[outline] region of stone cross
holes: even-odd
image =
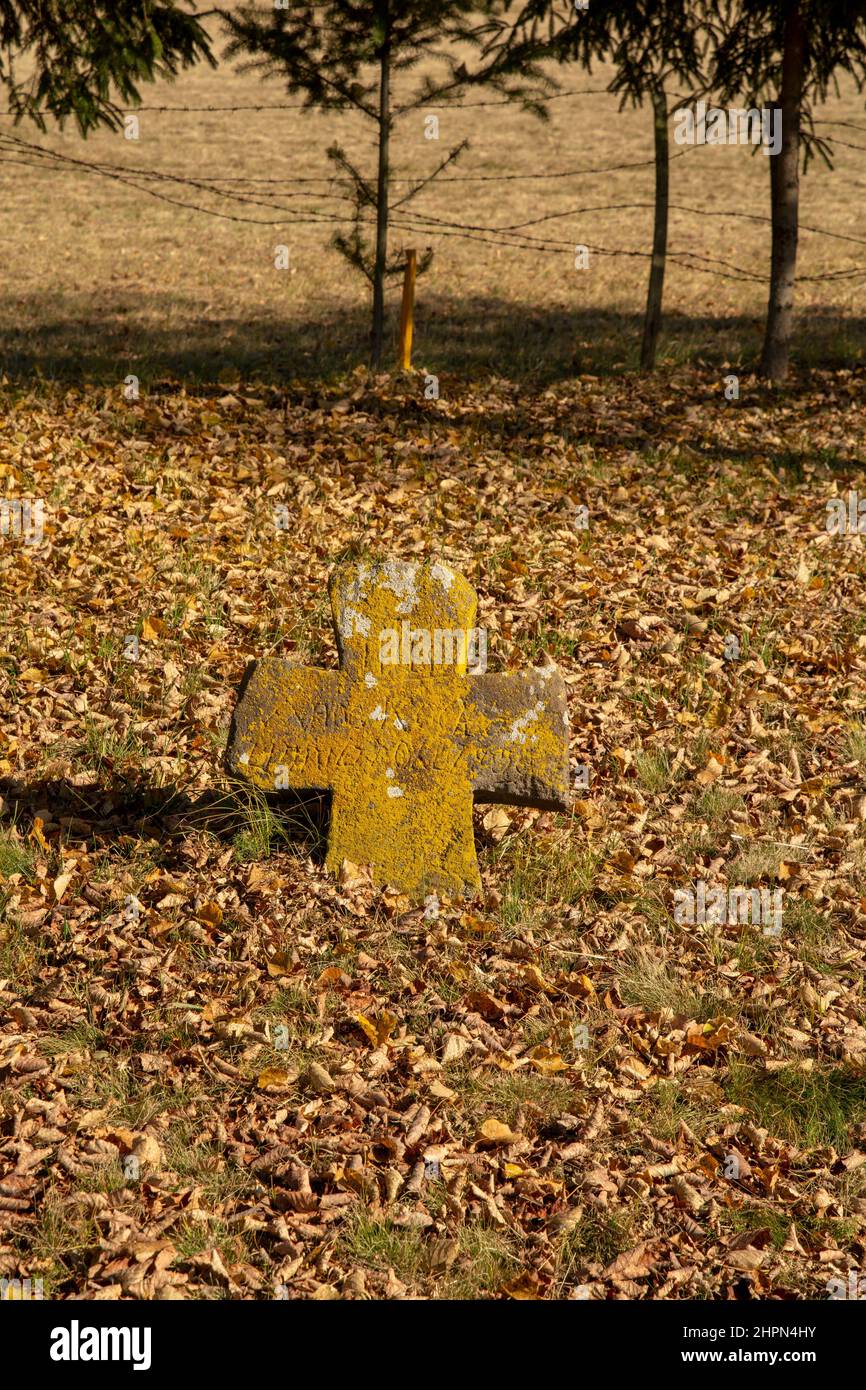
[[[554,663],[520,674],[486,674],[486,632],[474,627],[477,596],[465,578],[441,562],[384,561],[343,566],[331,576],[329,591],[339,656],[339,670],[305,668],[279,658],[253,661],[245,674],[233,718],[227,753],[227,769],[265,791],[313,789],[332,792],[326,867],[338,874],[343,860],[370,867],[374,883],[391,884],[417,899],[440,892],[456,898],[481,887],[472,826],[472,801],[509,803],[563,811],[568,800],[568,721],[564,681]]]

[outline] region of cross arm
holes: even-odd
[[[486,674],[471,679],[468,703],[475,750],[473,754],[472,783],[475,800],[536,806],[543,809],[566,810],[569,798],[569,776],[568,753],[569,731],[565,683],[554,663],[527,673]]]
[[[343,712],[343,681],[339,671],[300,667],[280,658],[267,658],[251,663],[244,677],[233,716],[226,755],[227,770],[268,792],[287,786],[298,790],[329,789],[333,783],[333,774],[346,742],[339,737]]]

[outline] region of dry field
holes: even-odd
[[[73,129],[43,137],[26,127],[12,133],[74,159],[190,177],[258,201],[239,202],[190,186],[158,184],[161,195],[252,221],[223,221],[77,167],[0,163],[0,219],[6,251],[0,346],[6,371],[115,382],[131,371],[147,380],[166,375],[228,380],[237,369],[275,383],[363,361],[367,331],[367,289],[329,246],[332,226],[317,219],[343,209],[325,152],[335,140],[373,172],[372,127],[360,115],[289,110],[225,113],[144,111],[138,141],[100,132],[84,143]],[[483,229],[522,225],[529,235],[563,241],[559,249],[519,249],[456,236],[395,227],[392,245],[434,246],[436,258],[419,288],[416,361],[434,372],[482,368],[507,377],[537,375],[550,381],[635,360],[649,262],[641,257],[592,255],[589,271],[574,270],[573,243],[644,253],[650,249],[653,183],[650,112],[622,112],[603,90],[608,74],[564,68],[559,73],[562,89],[601,92],[554,100],[546,124],[508,104],[440,110],[440,140],[426,140],[422,111],[401,119],[393,142],[397,177],[422,178],[462,139],[471,146],[458,164],[411,205],[411,212]],[[746,147],[683,147],[671,169],[671,254],[686,262],[669,266],[663,352],[673,360],[749,361],[758,348],[767,287],[759,282],[704,273],[709,258],[761,276],[768,275],[769,224],[742,216],[768,217],[768,160]],[[825,121],[853,121],[864,129],[821,125],[840,139],[833,173],[816,163],[803,181],[802,223],[846,236],[862,237],[866,158],[865,102],[849,86],[817,114]],[[800,285],[798,350],[801,361],[849,365],[863,356],[862,278]],[[145,91],[146,106],[244,106],[287,101],[278,80],[201,66],[177,81]],[[800,273],[806,277],[866,265],[866,246],[803,231]],[[276,244],[290,247],[291,270],[274,269]],[[466,99],[500,101],[482,91]]]
[[[47,1298],[826,1299],[829,1280],[856,1278],[866,1259],[866,633],[863,535],[828,535],[826,501],[863,485],[865,368],[855,282],[801,286],[800,355],[820,362],[774,393],[743,373],[739,401],[724,400],[720,367],[758,344],[763,288],[672,267],[664,370],[650,380],[613,367],[633,362],[645,263],[597,258],[579,275],[571,259],[443,237],[419,299],[418,360],[441,375],[441,399],[427,401],[418,375],[369,376],[362,367],[366,301],[316,227],[254,226],[206,218],[96,176],[8,167],[0,481],[5,496],[45,501],[42,543],[0,538],[0,1276],[42,1278]],[[442,555],[476,584],[492,670],[525,668],[549,651],[566,673],[574,764],[590,770],[567,815],[479,807],[475,830],[485,892],[432,917],[350,868],[338,883],[320,868],[325,807],[266,801],[227,785],[220,762],[244,664],[265,653],[334,664],[324,583],[341,557]],[[324,149],[337,134],[359,149],[367,136],[344,119],[288,111],[226,117],[142,113],[142,140],[45,138],[72,156],[207,175],[286,177],[325,172]],[[462,172],[532,172],[645,158],[648,120],[593,96],[554,103],[548,127],[503,108],[447,113],[442,138],[473,138]],[[449,185],[424,200],[431,213],[494,225],[591,203],[647,200],[652,174],[644,170],[594,179]],[[691,206],[766,209],[766,162],[738,150],[694,150],[675,163],[674,198]],[[838,172],[809,171],[803,220],[855,235],[866,152],[840,151]],[[767,235],[761,224],[675,214],[673,247],[765,268]],[[780,931],[749,920],[681,921],[676,896],[696,884],[781,893]],[[550,234],[625,248],[647,245],[649,211],[564,217]],[[199,105],[265,100],[258,79],[198,71],[149,101]],[[857,246],[803,234],[803,273],[857,264]],[[422,171],[435,160],[417,122],[397,142],[401,170]],[[278,241],[291,244],[293,274],[272,269]],[[119,383],[140,373],[141,399],[124,401]],[[833,107],[846,120],[863,116],[852,96]]]

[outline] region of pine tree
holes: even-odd
[[[706,40],[702,30],[703,0],[589,0],[583,5],[559,0],[526,0],[515,22],[509,39],[510,61],[517,68],[548,55],[562,62],[577,62],[589,73],[597,60],[608,60],[617,69],[608,89],[620,98],[620,109],[629,104],[637,108],[649,100],[653,116],[655,163],[654,235],[641,352],[641,366],[645,371],[654,367],[661,320],[668,230],[669,148],[667,83],[675,80],[693,89],[703,87],[702,67]]]
[[[752,107],[769,103],[781,118],[781,148],[770,160],[772,233],[771,278],[761,372],[772,381],[781,382],[787,377],[792,329],[799,221],[799,180],[801,160],[804,168],[815,153],[830,163],[827,147],[814,132],[812,109],[815,100],[824,100],[840,72],[849,73],[861,91],[866,81],[866,0],[740,0],[724,8],[717,33],[713,79],[725,101],[743,95]]]
[[[541,97],[555,85],[542,77],[530,61],[523,72],[505,71],[497,56],[484,56],[484,42],[504,23],[510,0],[372,0],[371,4],[345,0],[283,0],[265,12],[250,5],[238,11],[221,11],[231,35],[228,56],[243,56],[243,66],[282,77],[289,93],[301,93],[310,108],[352,109],[363,114],[376,128],[378,158],[375,176],[361,171],[336,144],[327,153],[351,186],[354,211],[351,232],[337,232],[332,243],[372,285],[371,365],[377,369],[383,360],[385,280],[403,268],[388,256],[392,136],[397,120],[425,105],[454,102],[470,87],[487,84],[542,116]],[[393,81],[419,64],[426,57],[437,60],[436,76],[427,71],[409,97],[395,104]],[[452,149],[436,168],[402,195],[398,205],[405,206],[466,148],[465,141]],[[372,245],[364,233],[371,220],[376,228]],[[479,59],[471,71],[465,65],[470,53]],[[429,264],[429,253],[419,263],[419,272]]]
[[[140,100],[139,83],[170,77],[202,58],[216,65],[200,17],[172,0],[0,0],[0,82],[7,88],[9,108],[18,121],[28,116],[44,131],[46,115],[62,123],[72,116],[84,136],[96,126],[121,127],[124,113],[118,101],[133,105]],[[17,60],[23,59],[28,75],[21,77],[16,69]]]

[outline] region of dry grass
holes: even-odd
[[[245,374],[276,382],[353,364],[365,355],[367,290],[329,246],[330,227],[291,224],[279,211],[215,199],[196,189],[162,186],[167,194],[266,222],[254,226],[205,216],[95,174],[3,162],[0,206],[6,257],[0,336],[6,373],[64,375],[116,384],[130,371],[146,381],[167,373],[213,381]],[[522,176],[505,182],[438,182],[413,205],[413,211],[490,228],[546,217],[530,234],[645,253],[651,242],[652,165],[585,177],[525,177],[651,159],[651,121],[648,111],[618,113],[616,100],[604,93],[553,100],[547,125],[508,105],[441,111],[440,141],[426,141],[421,111],[399,121],[393,147],[397,176],[424,176],[456,142],[472,143],[454,174]],[[635,363],[648,263],[641,258],[592,256],[589,271],[576,272],[568,245],[553,255],[442,235],[423,237],[396,229],[393,245],[428,243],[436,249],[432,269],[419,285],[416,362],[435,372],[486,369],[507,377],[534,375],[550,380]],[[230,114],[142,112],[139,142],[101,131],[84,143],[73,129],[44,136],[22,127],[18,134],[72,157],[193,176],[288,180],[331,173],[325,150],[337,138],[353,158],[373,164],[371,127],[358,115],[284,110]],[[765,274],[769,243],[768,224],[720,216],[725,212],[768,214],[768,160],[744,147],[686,148],[672,167],[671,201],[715,215],[672,214],[671,251],[718,258]],[[750,361],[760,342],[765,286],[671,266],[662,357],[674,361],[696,356],[716,363]],[[863,358],[859,282],[800,284],[798,354],[801,362],[846,363]],[[836,172],[813,166],[803,181],[802,222],[850,235],[859,234],[866,151],[839,148]],[[204,66],[145,92],[146,104],[221,106],[285,101],[281,84],[223,65],[214,72]],[[803,231],[800,272],[810,276],[863,262],[858,246]],[[245,191],[291,209],[340,207],[287,186],[249,185]],[[824,119],[863,120],[863,100],[849,86],[817,114]],[[560,72],[564,88],[604,88],[609,73]],[[290,246],[291,270],[274,269],[274,246]],[[835,133],[859,144],[857,133],[835,126]]]

